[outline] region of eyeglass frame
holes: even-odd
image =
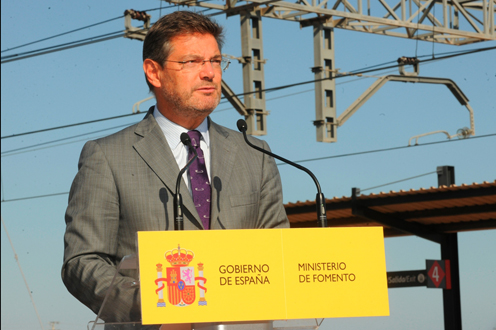
[[[208,60],[202,59],[203,60],[198,59],[194,59],[182,61],[164,60],[164,62],[170,62],[183,64],[181,70],[184,70],[184,65],[188,62],[194,62],[200,64],[199,61],[201,61],[201,66],[199,66],[199,68],[204,66],[203,65],[207,62],[210,62],[213,68],[213,61],[215,61],[219,59],[215,57]],[[220,67],[221,70],[224,71],[228,68],[230,63],[231,63],[229,59],[221,55],[220,60],[221,58],[220,63],[225,62],[227,63],[225,68]]]

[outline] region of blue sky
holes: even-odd
[[[140,115],[2,140],[2,214],[46,330],[50,321],[59,321],[58,329],[82,329],[95,316],[67,292],[60,279],[63,249],[64,217],[67,195],[12,201],[14,199],[67,192],[76,173],[79,154],[85,140],[109,134],[142,119]],[[3,136],[131,113],[133,104],[149,96],[141,66],[141,41],[119,38],[103,42],[4,64],[1,71],[1,128]],[[291,160],[303,160],[405,146],[413,135],[444,129],[452,134],[469,124],[468,110],[460,105],[445,86],[389,82],[338,130],[338,143],[328,144],[315,142],[313,84],[267,93],[268,135],[263,137],[275,152]],[[496,133],[496,66],[494,62],[496,50],[439,61],[433,61],[420,66],[420,75],[452,79],[468,97],[475,114],[475,138],[430,145],[422,144],[447,140],[443,134],[420,138],[420,145],[403,149],[306,162],[302,163],[315,173],[327,198],[351,195],[351,187],[367,188],[435,171],[438,165],[455,165],[456,183],[461,184],[496,180],[495,136],[481,137]],[[160,7],[160,1],[91,1],[77,2],[53,0],[49,1],[1,1],[1,46],[3,50],[119,16],[128,8],[140,10]],[[496,230],[459,233],[463,324],[466,329],[491,329],[496,326],[496,287],[493,283],[496,276]],[[311,28],[300,28],[297,23],[263,19],[263,28],[266,88],[313,80],[313,45]],[[345,72],[396,60],[400,56],[428,55],[495,46],[493,41],[459,47],[339,30],[335,30],[336,67]],[[443,324],[441,291],[422,288],[389,289],[391,317],[325,320],[322,329],[441,329]],[[1,329],[40,328],[5,232],[2,227],[1,268]],[[440,259],[440,250],[437,245],[415,237],[385,239],[386,261],[388,271],[419,269],[425,267],[425,259]],[[280,166],[285,203],[315,199],[315,186],[307,175],[287,166]],[[377,72],[375,77],[336,79],[336,102],[339,115],[381,75],[397,73],[393,70]],[[124,30],[124,18],[2,54],[8,55]],[[239,17],[215,17],[227,29],[226,44],[222,52],[235,56],[241,56]],[[416,179],[366,191],[365,193],[436,186],[437,178],[434,173]],[[240,115],[227,103],[222,103],[211,117],[215,121],[234,130]],[[234,60],[223,78],[237,94],[242,92],[241,65]],[[59,142],[10,153],[5,152],[54,140]],[[144,112],[154,101],[147,101],[140,107]],[[160,11],[152,11],[152,23],[157,19]],[[163,9],[163,15],[173,9]]]

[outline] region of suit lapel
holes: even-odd
[[[136,142],[133,147],[136,151],[163,183],[170,192],[171,196],[175,195],[177,177],[179,173],[179,169],[176,161],[160,127],[153,116],[153,106],[142,121],[136,126],[135,133],[143,138]],[[183,207],[185,218],[188,212],[196,227],[203,228],[193,201],[183,180],[182,179],[180,189],[183,202]],[[172,201],[169,207],[173,207]]]
[[[226,129],[212,122],[209,117],[209,131],[211,150],[211,181],[212,191],[211,214],[211,229],[220,229],[219,223],[217,219],[221,210],[221,206],[220,195],[227,196],[226,191],[228,182],[233,170],[237,149],[231,139],[228,139],[229,133]]]

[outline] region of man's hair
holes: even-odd
[[[189,11],[177,11],[162,17],[151,27],[145,38],[143,46],[143,60],[150,59],[156,62],[163,67],[172,50],[170,40],[177,36],[197,33],[204,34],[210,34],[215,38],[220,50],[224,42],[223,28],[213,20],[202,14]],[[151,92],[154,87],[146,80]]]

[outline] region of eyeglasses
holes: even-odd
[[[191,71],[200,70],[200,69],[206,62],[210,62],[213,68],[217,70],[219,69],[223,70],[223,71],[227,69],[230,63],[228,59],[224,57],[219,57],[221,58],[213,58],[208,60],[200,59],[195,59],[184,61],[179,61],[165,60],[165,62],[172,62],[182,64],[182,66],[181,70],[186,70]]]

